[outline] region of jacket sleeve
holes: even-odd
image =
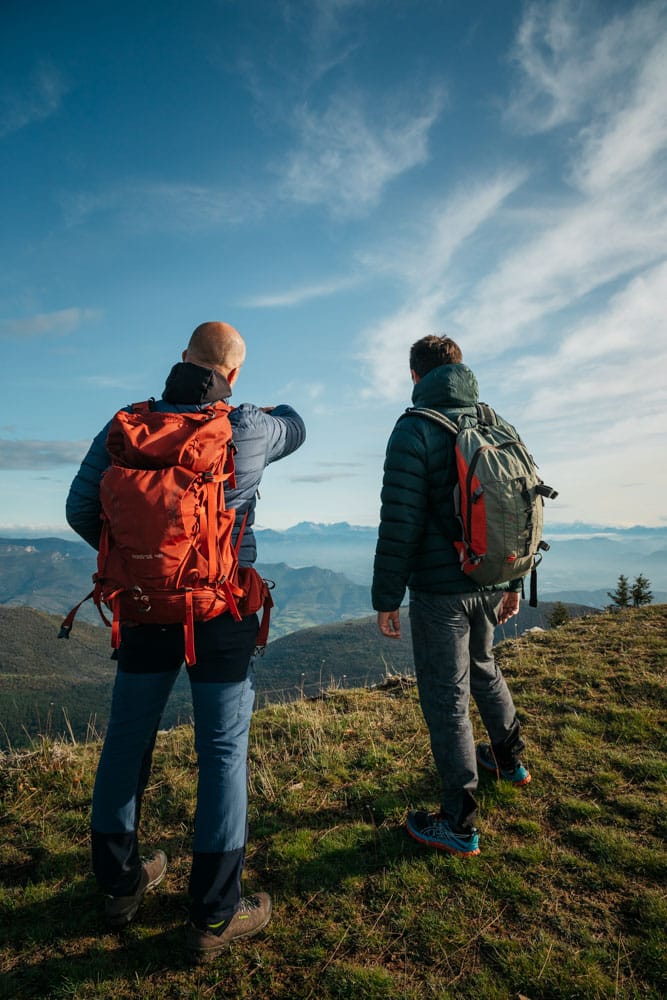
[[[71,528],[95,549],[99,548],[101,525],[100,481],[110,462],[106,446],[107,435],[110,424],[107,424],[93,441],[71,485],[66,502],[66,518]]]
[[[268,413],[260,412],[264,424],[267,437],[267,465],[293,453],[304,443],[306,435],[305,424],[297,412],[287,404],[280,404]]]
[[[239,554],[240,565],[252,565],[257,557],[256,542],[254,534],[255,511],[259,487],[265,467],[291,454],[301,446],[306,436],[305,424],[297,412],[287,404],[277,406],[267,413],[252,404],[242,404],[231,413],[234,441],[236,445],[235,468],[236,487],[225,491],[227,506],[237,510],[234,538],[236,544],[246,510],[248,514]]]
[[[389,440],[386,454],[381,499],[381,515],[375,556],[372,589],[372,607],[378,611],[394,611],[402,602],[424,530],[428,503],[428,484],[426,443],[422,427],[415,421],[401,420],[396,426]]]

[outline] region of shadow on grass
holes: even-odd
[[[6,943],[20,959],[15,968],[0,978],[0,996],[7,999],[66,996],[73,992],[78,984],[167,972],[172,973],[189,968],[184,948],[184,930],[185,908],[183,896],[158,890],[147,895],[134,922],[122,931],[110,931],[104,920],[101,895],[92,875],[74,876],[67,888],[45,899],[15,906],[5,938]]]

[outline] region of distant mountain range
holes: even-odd
[[[0,538],[0,605],[33,607],[62,617],[90,591],[95,564],[95,553],[86,544],[53,538],[19,539]],[[276,584],[273,593],[275,608],[272,614],[272,638],[315,625],[369,614],[371,610],[369,587],[354,582],[330,569],[313,566],[293,568],[284,563],[259,564],[261,574]],[[100,616],[91,601],[82,606],[77,619],[100,625]]]
[[[274,639],[311,626],[363,616],[371,612],[369,589],[377,529],[350,525],[346,522],[325,525],[304,521],[285,531],[256,529],[261,574],[275,581],[272,635]],[[561,601],[565,603],[605,607],[621,573],[632,579],[642,573],[650,579],[655,604],[667,600],[667,529],[638,526],[621,530],[585,524],[549,525],[546,534],[552,549],[546,553],[538,574],[540,601]],[[81,541],[53,538],[1,537],[0,542],[0,604],[32,607],[62,616],[90,590],[96,554]],[[93,624],[100,624],[96,610],[89,604],[81,608],[81,618]]]
[[[614,589],[619,575],[624,574],[632,580],[641,573],[650,578],[656,602],[667,596],[667,528],[632,527],[619,529],[589,524],[546,524],[545,539],[552,547],[545,555],[539,571],[540,590],[545,599],[553,600],[552,595],[559,594],[559,599],[571,592],[602,592],[595,595],[595,606],[606,606],[609,602],[607,592]],[[283,562],[293,567],[315,565],[332,569],[361,584],[370,584],[377,528],[353,526],[346,522],[324,525],[303,521],[285,531],[257,530],[258,550],[263,562]]]

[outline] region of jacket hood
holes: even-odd
[[[474,373],[466,366],[462,364],[452,364],[440,366],[432,370],[419,381],[414,387],[412,395],[412,401],[415,406],[427,407],[443,409],[473,407],[478,401],[478,384]]]
[[[165,401],[176,404],[206,404],[228,399],[232,394],[232,390],[226,378],[215,370],[203,367],[187,362],[179,362],[173,366],[167,378],[162,397]]]

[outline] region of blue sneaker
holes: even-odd
[[[500,768],[493,753],[492,747],[488,744],[483,743],[478,745],[476,749],[476,756],[478,764],[486,770],[492,772],[506,780],[517,786],[526,786],[531,780],[530,772],[519,760],[512,769],[508,769]]]
[[[477,831],[473,829],[470,834],[458,833],[452,829],[447,819],[436,813],[428,813],[424,811],[414,811],[408,813],[406,824],[407,831],[412,838],[423,844],[463,857],[479,855],[479,837]]]

